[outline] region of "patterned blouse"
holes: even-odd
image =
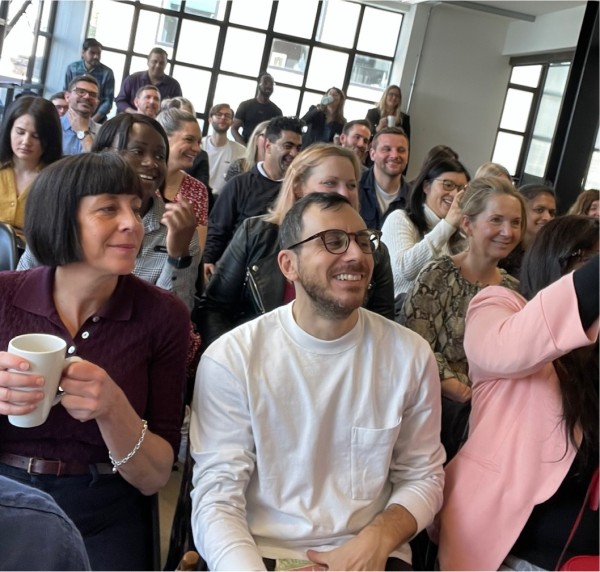
[[[462,383],[470,386],[471,382],[468,377],[468,365],[463,346],[466,311],[471,300],[485,285],[467,281],[460,272],[460,268],[455,265],[449,256],[444,256],[427,264],[420,273],[404,300],[399,322],[419,334],[429,342],[437,360],[441,380],[456,378]],[[501,269],[501,280],[500,285],[518,291],[519,282]]]

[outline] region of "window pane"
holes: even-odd
[[[323,92],[333,86],[342,86],[348,61],[348,54],[320,48],[314,48],[312,55],[306,83],[306,87]]]
[[[40,32],[48,32],[49,21],[52,10],[57,4],[53,2],[43,2],[43,10],[42,17],[40,23]]]
[[[276,39],[273,42],[271,52],[269,58],[268,72],[271,73],[277,82],[295,85],[298,86],[302,84],[309,48],[308,46]]]
[[[349,121],[357,119],[365,119],[368,110],[373,107],[373,104],[364,102],[347,99],[345,103],[344,112],[345,118]]]
[[[159,8],[163,8],[171,10],[180,11],[181,1],[179,0],[142,0],[141,3],[143,5],[147,5]]]
[[[532,138],[529,149],[524,172],[539,177],[543,177],[544,175],[550,148],[551,142],[546,140],[541,140],[536,138]]]
[[[514,175],[516,171],[523,140],[523,136],[500,132],[499,131],[497,138],[492,160],[505,166],[509,172]]]
[[[531,65],[527,66],[515,66],[512,71],[510,81],[510,83],[531,87],[537,87],[538,85],[542,67],[541,65]]]
[[[246,1],[242,1],[232,2],[231,7],[230,22],[261,29],[267,29],[273,4],[270,0],[253,0],[250,2]]]
[[[219,26],[188,20],[183,20],[177,49],[176,60],[200,66],[212,67],[214,63],[215,52],[218,40],[219,32]]]
[[[187,13],[214,19],[223,20],[227,2],[224,0],[186,0],[185,11]]]
[[[532,93],[510,88],[509,87],[500,124],[500,128],[515,131],[524,132],[526,128],[531,106],[533,95]]]
[[[202,113],[206,105],[207,95],[211,77],[211,73],[207,71],[199,70],[179,65],[176,65],[174,69],[174,75],[180,83],[183,95],[191,101],[197,113]]]
[[[129,74],[134,73],[140,71],[147,71],[148,67],[147,63],[147,59],[145,56],[144,58],[135,56],[131,60]],[[167,65],[166,73],[169,73],[169,65]]]
[[[141,53],[148,54],[154,46],[163,47],[169,54],[170,58],[172,55],[172,49],[174,43],[177,24],[177,17],[165,16],[161,14],[142,10],[139,15],[139,19],[135,38],[134,51]]]
[[[272,101],[281,108],[284,116],[296,116],[298,112],[297,110],[300,97],[300,90],[281,86],[277,86],[273,96]]]
[[[316,12],[318,4],[318,0],[302,0],[301,7],[299,3],[295,1],[286,0],[278,2],[277,12],[274,27],[274,31],[284,34],[296,36],[304,38],[311,38],[313,31]]]
[[[388,60],[383,60],[366,56],[357,55],[354,61],[347,95],[372,101],[378,101],[388,84],[391,71],[392,62]]]
[[[310,106],[319,104],[321,99],[324,94],[319,92],[315,92],[305,91],[302,98],[302,102],[299,114],[300,118],[304,116],[309,110]]]
[[[395,55],[396,48],[402,23],[403,15],[399,13],[387,11],[366,7],[364,14],[357,47],[360,50],[391,57]]]
[[[32,77],[32,83],[41,83],[41,74],[44,60],[47,38],[43,36],[38,36],[38,41],[36,49],[36,55],[34,63],[34,67]]]
[[[541,99],[536,120],[535,126],[533,131],[533,135],[538,137],[551,139],[553,137],[562,99],[562,95],[558,97],[554,95],[544,94]]]
[[[342,47],[353,48],[360,9],[360,5],[340,0],[330,0],[327,2],[323,2],[321,10],[320,23],[316,39],[321,42],[331,44]]]
[[[125,55],[104,50],[102,52],[101,59],[102,63],[109,67],[113,70],[115,81],[115,97],[119,92],[121,87],[125,62]],[[116,106],[113,104],[112,113],[108,116],[112,117],[116,111]]]
[[[266,38],[265,34],[242,30],[237,28],[229,27],[227,31],[227,35],[222,58],[221,69],[250,76],[258,76],[260,72],[260,67]],[[240,47],[243,46],[243,57],[240,57]]]
[[[213,105],[219,103],[227,103],[231,106],[235,113],[240,103],[255,96],[257,81],[223,75],[219,75],[217,82]],[[277,87],[273,95],[277,96]]]
[[[10,32],[5,38],[2,48],[2,56],[0,60],[0,75],[18,79],[26,79],[27,71],[29,60],[33,55],[33,50],[34,28],[39,2],[33,2],[27,6],[25,13],[20,17]],[[23,0],[18,2],[10,2],[7,21],[10,22],[16,15],[16,13],[24,4]]]
[[[103,43],[110,39],[110,47],[125,50],[127,49],[131,32],[132,20],[134,11],[133,6],[123,4],[116,2],[103,0],[94,2],[92,6],[90,21],[87,36],[97,38]]]
[[[565,89],[566,84],[570,68],[570,63],[565,63],[563,64],[551,64],[549,67],[544,88],[544,92],[553,92],[556,94],[563,94]]]
[[[598,189],[600,188],[600,151],[595,150],[592,155],[591,163],[590,164],[584,185],[584,189],[589,189],[593,188]]]

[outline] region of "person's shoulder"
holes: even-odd
[[[161,316],[168,321],[181,316],[188,317],[189,313],[187,308],[183,301],[174,293],[158,287],[132,274],[123,277],[123,286],[136,304],[142,306],[145,310]]]
[[[6,296],[7,291],[18,289],[22,283],[28,280],[30,276],[39,276],[41,271],[39,267],[28,270],[20,271],[6,271],[0,272],[0,290],[4,293],[3,296]],[[32,278],[35,280],[38,278]]]
[[[374,167],[370,167],[363,172],[361,176],[360,183],[360,189],[367,191],[375,191]]]
[[[181,186],[183,187],[185,186],[192,189],[197,190],[202,190],[200,191],[206,190],[206,186],[200,181],[188,173],[184,173]]]
[[[371,340],[378,344],[380,343],[386,347],[390,344],[398,350],[404,352],[409,348],[425,351],[430,351],[430,345],[422,336],[406,327],[394,321],[379,314],[363,308],[359,308],[365,322],[365,336],[371,337]]]
[[[246,151],[246,147],[245,147],[236,141],[231,141],[233,140],[228,139],[228,145],[231,149],[235,156],[237,153],[237,158],[241,158],[245,153]]]
[[[101,62],[99,64],[99,68],[108,75],[114,75],[113,69]]]
[[[410,224],[413,228],[414,226],[407,212],[403,209],[397,209],[390,212],[386,218],[383,224],[382,230],[385,232],[385,229],[393,225],[405,225]]]

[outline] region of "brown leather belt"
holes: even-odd
[[[22,456],[9,453],[0,453],[0,462],[9,466],[27,471],[28,474],[51,475],[59,476],[64,475],[84,475],[91,474],[94,470],[99,474],[113,474],[111,463],[102,463],[92,464],[75,461],[70,461],[50,460],[33,457]]]

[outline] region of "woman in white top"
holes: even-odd
[[[461,213],[457,199],[470,179],[468,171],[459,161],[449,158],[443,158],[424,165],[414,183],[406,210],[396,210],[389,214],[382,227],[382,238],[389,250],[394,282],[394,295],[397,300],[408,291],[420,271],[428,261],[441,255],[451,253],[451,244],[460,242],[458,230],[461,218]]]

